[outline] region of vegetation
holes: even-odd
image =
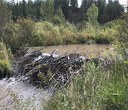
[[[25,46],[35,46],[56,45],[68,44],[81,43],[90,43],[109,44],[113,42],[116,38],[119,38],[123,36],[121,32],[122,24],[125,20],[117,20],[114,25],[114,23],[108,23],[102,26],[101,24],[102,24],[120,17],[122,15],[123,9],[121,5],[120,5],[118,1],[114,1],[110,0],[107,4],[105,1],[97,0],[97,2],[92,0],[88,1],[87,0],[83,0],[80,9],[78,6],[77,0],[63,0],[65,1],[57,0],[50,0],[42,1],[38,0],[32,1],[30,0],[27,2],[23,0],[22,1],[17,3],[13,2],[6,3],[1,0],[1,4],[3,3],[4,5],[0,13],[0,17],[4,15],[6,19],[8,19],[1,28],[1,36],[4,42],[11,47],[12,50],[14,51],[19,48]],[[12,11],[12,20],[10,19],[11,13]],[[2,13],[5,11],[9,13]],[[65,21],[68,20],[69,22]],[[120,21],[119,23],[116,22]],[[112,14],[115,13],[117,14]]]
[[[111,68],[107,69],[107,71],[102,69],[99,67],[96,68],[94,64],[87,64],[85,67],[85,71],[83,75],[82,76],[78,76],[65,88],[59,91],[49,102],[45,108],[45,110],[74,110],[72,109],[79,110],[123,110],[127,110],[128,105],[127,102],[127,94],[128,90],[127,88],[128,84],[127,79],[127,72],[128,64],[126,64],[123,62],[115,62],[115,63]]]
[[[64,15],[64,18],[72,23],[74,23],[76,24],[82,21],[87,20],[87,11],[93,3],[95,3],[99,10],[98,19],[99,23],[102,24],[107,23],[105,22],[111,21],[115,19],[119,18],[124,10],[123,5],[122,7],[118,1],[119,0],[108,0],[108,2],[107,4],[107,0],[82,0],[82,3],[80,7],[78,7],[78,0],[48,0],[44,1],[40,0],[29,0],[28,2],[24,0],[22,0],[19,2],[18,3],[13,0],[10,1],[12,2],[7,3],[7,4],[9,8],[12,12],[12,17],[15,22],[19,17],[21,17],[25,18],[29,17],[36,20],[37,21],[42,20],[46,20],[50,19],[55,15],[57,15],[57,12],[61,9]]]
[[[46,110],[73,110],[71,109],[80,110],[127,110],[128,106],[128,94],[127,96],[128,88],[128,73],[127,75],[128,67],[128,57],[127,53],[128,45],[128,12],[124,12],[124,9],[117,0],[108,0],[108,4],[105,0],[82,0],[82,4],[79,8],[78,5],[77,0],[48,0],[44,1],[40,0],[28,1],[23,0],[20,2],[16,3],[12,0],[12,2],[5,2],[2,0],[0,0],[0,37],[3,41],[0,44],[0,78],[10,76],[12,72],[11,61],[10,62],[11,57],[10,50],[6,46],[6,44],[10,46],[13,52],[21,47],[30,46],[38,46],[55,45],[83,43],[88,44],[96,43],[101,44],[107,44],[116,43],[118,50],[117,52],[119,52],[114,64],[107,68],[95,67],[94,63],[89,63],[85,66],[85,70],[82,75],[78,75],[69,85],[58,92],[54,96],[45,107]]]
[[[10,77],[12,73],[12,69],[10,60],[12,56],[10,52],[12,52],[10,50],[6,48],[5,44],[2,43],[4,42],[0,42],[0,79],[4,77]]]

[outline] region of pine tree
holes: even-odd
[[[48,1],[43,1],[41,4],[41,10],[40,11],[42,20],[47,20],[51,19],[54,15],[54,1],[52,0],[46,0]]]
[[[86,13],[88,8],[92,5],[93,1],[94,0],[82,0],[82,4],[80,10],[80,16],[79,14],[80,18],[80,21],[82,21],[85,20],[83,21],[87,20],[87,18]]]
[[[115,1],[109,0],[108,5],[106,7],[106,13],[105,11],[106,14],[105,19],[106,21],[105,22],[111,21],[115,19],[116,19],[121,16],[121,15],[124,11],[124,9],[120,4],[118,0]]]
[[[24,0],[22,0],[22,15],[25,19],[27,16],[26,5],[26,1]]]
[[[106,0],[97,0],[97,4],[99,11],[98,19],[99,23],[103,24],[104,23],[105,15],[105,11],[106,7],[107,3],[106,5]]]
[[[97,26],[98,24],[98,20],[97,22],[98,18],[98,7],[95,7],[97,6],[93,3],[91,7],[87,10],[87,16],[88,22],[94,26]]]
[[[6,6],[5,2],[2,1],[4,0],[0,0],[0,35],[2,30],[2,29],[6,24],[7,23],[11,21],[11,17],[13,17],[11,15],[11,11],[9,10],[7,4]]]
[[[68,19],[69,11],[69,0],[59,0],[59,4],[61,4],[59,6],[61,7],[65,18]]]
[[[72,7],[73,8],[79,7],[78,6],[78,1],[76,0],[70,0],[70,4]]]
[[[41,3],[43,3],[39,0],[36,0],[35,3],[36,7],[35,5],[35,16],[37,20],[39,20],[41,16],[40,7],[41,9]]]
[[[60,20],[64,20],[64,15],[61,7],[59,7],[59,8],[56,15],[60,18],[62,19]]]

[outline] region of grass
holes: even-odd
[[[12,68],[10,59],[12,58],[12,55],[9,49],[7,49],[5,44],[2,42],[0,42],[0,78],[7,77],[8,77],[12,75]]]
[[[123,62],[118,62],[117,60],[111,67],[104,70],[99,67],[96,68],[94,64],[92,63],[85,65],[85,70],[83,75],[78,75],[68,86],[63,88],[63,89],[58,91],[52,98],[45,107],[45,110],[127,110],[128,106],[128,94],[127,96],[128,90],[128,64],[127,64]]]

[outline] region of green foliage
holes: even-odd
[[[54,1],[52,0],[45,0],[47,1],[43,1],[41,5],[41,10],[40,14],[41,12],[41,17],[43,20],[47,20],[51,19],[54,15]]]
[[[98,20],[97,22],[98,18],[98,9],[95,4],[91,4],[93,5],[87,10],[87,16],[88,22],[92,24],[93,26],[97,26],[98,24]]]
[[[10,46],[12,50],[14,50],[20,47],[21,45],[20,40],[19,42],[19,38],[21,35],[21,28],[19,24],[17,23],[10,23],[6,24],[6,25],[3,29],[2,37],[5,43]]]
[[[117,31],[115,29],[111,28],[107,28],[100,30],[97,34],[97,36],[95,40],[96,40],[96,43],[101,44],[110,44],[114,39],[115,38],[117,37]]]
[[[17,21],[19,25],[21,30],[20,31],[21,33],[19,37],[19,45],[22,46],[30,46],[32,38],[32,33],[34,28],[35,22],[34,22],[30,19],[20,19]]]
[[[11,76],[12,74],[12,69],[10,60],[12,57],[12,55],[9,49],[6,48],[5,44],[2,43],[4,42],[0,42],[0,78],[7,77]]]
[[[44,22],[42,23],[37,23],[35,27],[35,29],[33,33],[33,35],[34,39],[38,39],[39,41],[39,46],[40,44],[43,45],[57,45],[62,44],[62,40],[59,32],[59,27],[58,26],[54,26],[52,23],[48,22]],[[37,42],[33,40],[33,43],[35,43]],[[37,43],[38,45],[38,42]]]
[[[115,62],[114,65],[106,70],[100,68],[96,68],[94,64],[92,63],[85,65],[85,72],[82,76],[80,75],[79,75],[66,87],[61,90],[58,91],[48,103],[45,107],[45,110],[73,110],[71,109],[80,110],[123,110],[127,110],[128,106],[127,101],[128,94],[127,96],[128,88],[128,76],[127,78],[128,65],[125,64],[120,62]]]
[[[57,10],[58,12],[61,8],[64,14],[64,18],[72,23],[79,23],[86,19],[87,22],[87,11],[94,2],[97,6],[99,10],[98,19],[99,23],[103,24],[109,21],[111,21],[115,19],[119,18],[124,11],[124,7],[117,1],[119,0],[94,0],[96,1],[90,0],[82,0],[82,4],[80,8],[78,6],[78,0],[29,0],[27,1],[23,0],[19,0],[21,1],[17,3],[15,0],[12,0],[12,2],[8,2],[7,4],[12,13],[12,17],[15,22],[19,17],[21,17],[25,18],[29,17],[38,21],[43,20],[47,20],[51,19],[54,15],[57,15],[58,17]],[[60,15],[59,17],[61,18]]]
[[[70,0],[70,3],[73,8],[76,8],[78,5],[78,1],[76,0]]]
[[[50,22],[56,25],[63,25],[64,23],[64,18],[63,20],[58,16],[55,15],[51,20],[50,18]]]
[[[106,7],[106,12],[105,10],[106,14],[106,21],[111,21],[120,17],[124,11],[124,7],[120,5],[119,1],[118,0],[114,0],[113,2],[113,0],[109,0],[109,1]]]
[[[85,43],[90,40],[95,40],[96,35],[98,31],[96,31],[96,30],[91,24],[87,23],[86,26],[86,28],[81,29],[79,33],[78,34],[79,38],[78,36],[78,41],[81,43]]]
[[[2,27],[4,27],[6,23],[10,22],[11,20],[11,12],[8,8],[4,1],[2,0],[0,0],[0,36],[2,32]]]
[[[70,44],[79,43],[84,43],[91,44],[97,42],[95,43],[102,44],[109,44],[116,40],[117,39],[126,43],[127,43],[127,33],[128,29],[126,16],[126,14],[124,18],[122,15],[122,18],[106,24],[102,26],[94,26],[91,24],[85,21],[81,23],[78,27],[72,24],[64,22],[58,16],[54,16],[51,20],[51,22],[46,21],[44,22],[35,22],[30,19],[21,19],[17,20],[17,23],[9,23],[3,28],[2,37],[4,41],[7,45],[11,46],[12,50],[18,49],[19,47],[28,46],[35,46],[54,45]]]
[[[59,7],[56,14],[63,22],[65,20],[63,12],[61,7]]]

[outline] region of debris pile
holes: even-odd
[[[28,53],[24,55],[24,56],[19,59],[19,69],[21,74],[27,78],[24,78],[30,81],[30,83],[31,83],[45,87],[46,87],[50,86],[55,87],[59,85],[63,85],[63,86],[70,82],[74,75],[79,74],[82,72],[82,68],[85,58],[78,54],[72,54],[60,56],[59,57],[56,53],[55,55],[56,51],[54,51],[50,54],[44,53],[39,52],[41,51],[35,51]]]
[[[104,59],[100,57],[96,58],[88,58],[75,53],[66,55],[58,56],[60,55],[56,54],[56,50],[50,53],[51,54],[45,53],[43,53],[39,51],[36,51],[28,52],[21,57],[20,58],[18,62],[18,66],[20,73],[23,73],[20,75],[24,76],[24,80],[26,80],[33,84],[43,87],[51,87],[55,88],[61,85],[61,86],[65,86],[66,85],[73,79],[75,75],[80,74],[84,71],[83,70],[84,65],[88,63],[88,62],[92,62],[97,66],[101,65],[101,67],[105,67],[112,64],[113,60],[106,58],[104,58]]]

